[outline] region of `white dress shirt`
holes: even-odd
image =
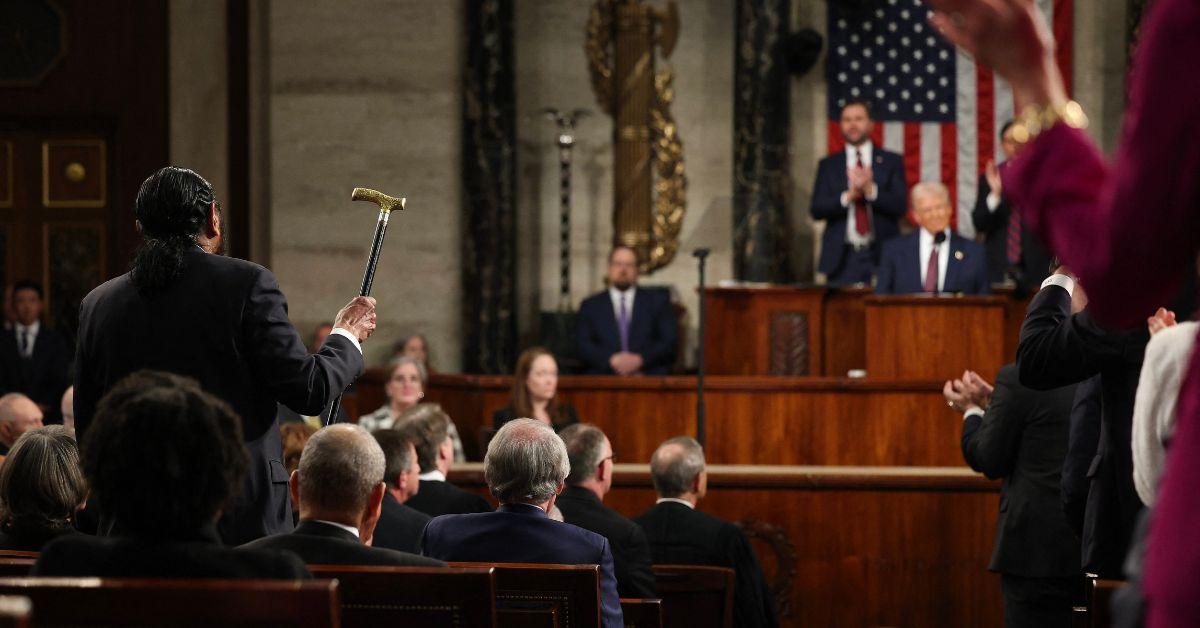
[[[1075,284],[1074,279],[1064,274],[1051,274],[1041,283],[1041,289],[1044,289],[1049,286],[1054,285],[1061,287],[1067,291],[1069,295],[1073,297],[1073,291]]]
[[[923,286],[925,283],[929,261],[934,245],[934,235],[921,228],[919,238],[919,257],[921,280]],[[939,292],[943,291],[950,253],[951,235],[950,229],[946,228],[943,232],[947,237],[938,247],[938,277],[937,284]]]
[[[351,526],[337,522],[325,520],[320,520],[314,519],[313,521],[337,527],[353,534],[357,538],[361,538],[358,529],[352,526]]]
[[[27,326],[18,323],[14,323],[14,331],[18,349],[20,351],[24,350],[20,357],[31,357],[40,328],[40,321],[34,321],[31,325]],[[22,344],[28,341],[28,345]],[[24,335],[28,333],[28,338]]]
[[[861,246],[869,244],[872,238],[869,234],[865,236],[858,233],[856,226],[855,208],[849,200],[849,192],[848,190],[840,196],[841,205],[847,209],[847,224],[846,237],[849,244]],[[863,167],[872,168],[873,144],[868,140],[858,147],[847,145],[845,150],[847,165],[847,180],[849,180],[849,172],[858,166],[857,155],[861,152]],[[875,186],[871,193],[867,195],[866,200],[872,203],[877,197],[879,187]]]
[[[620,303],[621,295],[624,294],[625,298],[626,314],[628,323],[632,322],[633,305],[637,288],[635,284],[623,292],[614,287],[609,287],[609,292],[613,308],[615,320],[620,321]]]
[[[695,505],[689,501],[683,499],[677,498],[671,498],[658,498],[656,501],[656,505],[661,503],[668,502],[678,503],[686,506],[691,509],[695,510]]]
[[[1132,453],[1134,486],[1142,502],[1148,506],[1153,505],[1156,499],[1157,487],[1165,465],[1166,449],[1174,431],[1179,390],[1188,371],[1188,363],[1197,340],[1198,323],[1184,322],[1160,331],[1151,338],[1146,348],[1134,405],[1132,421]]]
[[[436,469],[428,472],[419,474],[418,478],[422,481],[446,481],[446,476],[440,471]]]

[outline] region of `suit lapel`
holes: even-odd
[[[958,280],[961,271],[961,267],[965,261],[965,252],[962,248],[962,244],[961,240],[957,234],[952,233],[950,239],[949,257],[945,279],[943,286],[942,292],[950,293],[959,291]]]
[[[921,279],[923,270],[920,260],[920,243],[919,232],[912,232],[915,237],[913,245],[901,247],[905,254],[904,267],[910,269],[910,272],[904,274],[904,282],[908,285],[898,285],[902,282],[897,282],[896,292],[900,294],[922,292],[924,287]]]
[[[605,337],[614,339],[615,343],[610,349],[616,351],[620,351],[620,332],[615,312],[616,305],[613,301],[611,293],[607,287],[603,294],[602,302],[606,307],[603,308],[602,319],[604,323],[609,329]]]
[[[635,344],[642,344],[639,342],[647,335],[646,326],[649,320],[648,311],[650,294],[647,290],[638,288],[634,301],[629,324],[629,340],[631,347]]]

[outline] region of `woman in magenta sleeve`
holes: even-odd
[[[1196,0],[1156,0],[1146,18],[1131,71],[1129,97],[1119,147],[1110,165],[1082,130],[1087,124],[1076,104],[1070,102],[1054,57],[1054,41],[1043,18],[1030,0],[925,0],[936,11],[930,20],[947,38],[1011,82],[1028,143],[1004,175],[1004,189],[1022,209],[1025,221],[1043,236],[1054,252],[1086,283],[1095,318],[1118,328],[1140,324],[1177,291],[1186,273],[1193,272],[1200,241],[1200,3]],[[1149,538],[1143,583],[1148,605],[1148,626],[1200,626],[1200,352],[1194,352],[1178,403],[1177,433],[1172,443]]]

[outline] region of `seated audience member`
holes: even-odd
[[[660,289],[638,289],[637,282],[639,271],[637,253],[629,246],[616,246],[609,254],[607,276],[609,288],[584,300],[579,307],[577,327],[577,341],[579,357],[588,373],[625,375],[646,374],[668,374],[675,361],[678,335],[676,315],[668,291]]]
[[[310,438],[303,451],[298,469],[291,474],[289,487],[294,500],[300,507],[300,523],[293,532],[267,537],[245,544],[243,548],[289,551],[297,555],[307,564],[411,566],[443,566],[442,562],[408,553],[370,546],[386,490],[384,482],[385,462],[384,454],[373,437],[361,427],[353,424],[338,424],[321,429]]]
[[[675,437],[664,442],[654,453],[651,460],[651,476],[658,498],[654,507],[633,520],[645,530],[655,564],[682,564],[732,567],[736,575],[734,598],[734,625],[741,627],[777,626],[778,622],[773,600],[758,560],[746,536],[734,524],[695,510],[695,504],[706,495],[707,479],[703,448],[691,437]]]
[[[1138,495],[1146,505],[1152,506],[1156,498],[1158,482],[1165,465],[1167,446],[1174,432],[1178,392],[1187,373],[1188,361],[1195,347],[1199,325],[1195,322],[1174,323],[1174,315],[1164,309],[1150,320],[1151,339],[1147,345],[1134,404],[1132,431],[1133,478]]]
[[[384,453],[386,463],[384,481],[387,486],[383,499],[381,516],[376,526],[373,546],[415,553],[421,532],[431,517],[405,504],[413,496],[419,493],[421,483],[419,479],[420,470],[414,445],[406,435],[397,430],[378,430],[372,434]]]
[[[424,388],[428,381],[428,373],[423,364],[411,356],[400,356],[393,361],[390,376],[385,386],[385,393],[389,401],[373,412],[359,418],[358,424],[371,432],[382,429],[390,429],[399,424],[401,415],[418,405],[425,396]],[[454,462],[465,462],[465,457],[461,441],[456,426],[450,421],[449,432],[453,447]]]
[[[1047,274],[1051,257],[1038,238],[1022,220],[1020,209],[1011,204],[1002,187],[1001,174],[1009,165],[1007,161],[1013,157],[1019,145],[1013,138],[1013,121],[1009,120],[1000,129],[1000,146],[1006,161],[998,165],[989,159],[979,181],[978,192],[971,219],[977,233],[984,236],[989,282],[996,283],[1011,280],[1021,295],[1036,290]]]
[[[914,219],[920,229],[910,234],[895,238],[883,244],[875,292],[881,294],[938,293],[986,294],[990,292],[985,251],[980,244],[960,236],[950,228],[951,209],[948,189],[939,182],[922,182],[914,186],[911,194]]]
[[[413,358],[425,368],[427,373],[432,374],[436,372],[430,367],[430,353],[428,347],[428,342],[425,336],[419,333],[415,333],[406,337],[401,341],[395,344],[393,348],[393,360],[402,356],[407,356]]]
[[[65,535],[46,544],[32,573],[37,576],[278,578],[289,579],[308,577],[308,571],[295,555],[269,551],[222,548],[215,523],[243,479],[249,460],[238,418],[227,403],[201,390],[194,380],[163,372],[137,371],[119,382],[99,403],[81,446],[83,467],[92,500],[102,512],[109,536]]]
[[[61,400],[60,405],[62,420],[62,425],[68,429],[73,438],[75,434],[73,397],[74,399],[74,387],[70,385],[64,393]]]
[[[432,517],[447,514],[489,512],[493,509],[484,497],[459,489],[446,481],[446,475],[454,462],[453,445],[448,434],[450,419],[438,404],[420,404],[407,412],[396,428],[414,444],[420,471],[420,491],[407,500],[407,505]]]
[[[48,540],[75,532],[73,524],[86,498],[87,490],[79,460],[78,448],[73,436],[65,426],[54,425],[29,430],[17,441],[0,469],[0,550],[40,551]]]
[[[602,535],[552,520],[546,515],[562,490],[570,468],[565,445],[549,426],[531,419],[515,419],[501,428],[489,444],[484,463],[484,476],[490,490],[502,505],[496,512],[436,517],[426,526],[421,543],[422,554],[448,561],[566,564],[597,564],[600,568],[600,590],[602,625],[608,628],[620,628],[623,623],[609,543]]]
[[[65,338],[55,330],[47,328],[41,321],[44,305],[42,288],[37,282],[19,280],[13,287],[13,307],[16,318],[12,329],[0,333],[0,393],[20,392],[31,398],[39,407],[42,413],[53,422],[58,422],[59,404],[63,393],[70,384],[68,369],[71,359],[72,349]]]
[[[1008,364],[999,369],[994,390],[979,374],[968,371],[962,379],[945,382],[944,395],[950,407],[963,414],[961,449],[968,466],[992,479],[1003,478],[1000,510],[989,570],[1000,573],[1006,627],[1071,626],[1073,607],[1083,602],[1084,583],[1080,561],[1080,547],[1060,505],[1061,474],[1068,444],[1069,421],[1075,396],[1075,385],[1041,392],[1021,386],[1015,364]]]
[[[566,446],[570,463],[570,472],[566,480],[566,487],[556,501],[556,505],[562,512],[564,521],[603,536],[608,540],[613,556],[618,589],[622,598],[656,598],[654,577],[651,569],[652,559],[649,545],[642,527],[601,503],[611,488],[614,464],[614,454],[609,440],[599,428],[588,424],[576,424],[566,428],[559,434]]]
[[[21,393],[9,393],[0,398],[0,460],[5,456],[20,436],[30,430],[43,427],[43,413],[41,409],[32,399]]]
[[[307,423],[316,429],[328,424],[329,414],[332,404],[331,400],[328,406],[318,416],[305,416],[280,403],[277,404],[277,421],[282,425],[290,423],[303,422]],[[309,352],[314,353],[318,352],[334,329],[334,323],[326,321],[318,324],[314,330],[308,346]],[[339,422],[348,422],[348,416],[343,404],[338,411]],[[348,390],[354,390],[352,384]]]
[[[518,358],[509,405],[493,414],[493,427],[498,429],[505,423],[519,417],[539,420],[559,430],[578,421],[575,410],[570,404],[560,403],[556,398],[558,375],[558,366],[553,354],[543,347],[534,347],[524,351]]]

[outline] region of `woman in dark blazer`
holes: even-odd
[[[557,402],[558,365],[554,357],[546,348],[538,346],[525,350],[518,358],[509,405],[495,412],[493,416],[493,427],[498,430],[502,425],[516,418],[533,418],[552,426],[557,431],[578,421],[575,409],[570,405]]]
[[[86,498],[86,485],[80,464],[78,448],[71,431],[59,424],[31,430],[20,437],[0,468],[0,550],[40,551],[45,543],[59,536],[75,532],[73,523]]]

